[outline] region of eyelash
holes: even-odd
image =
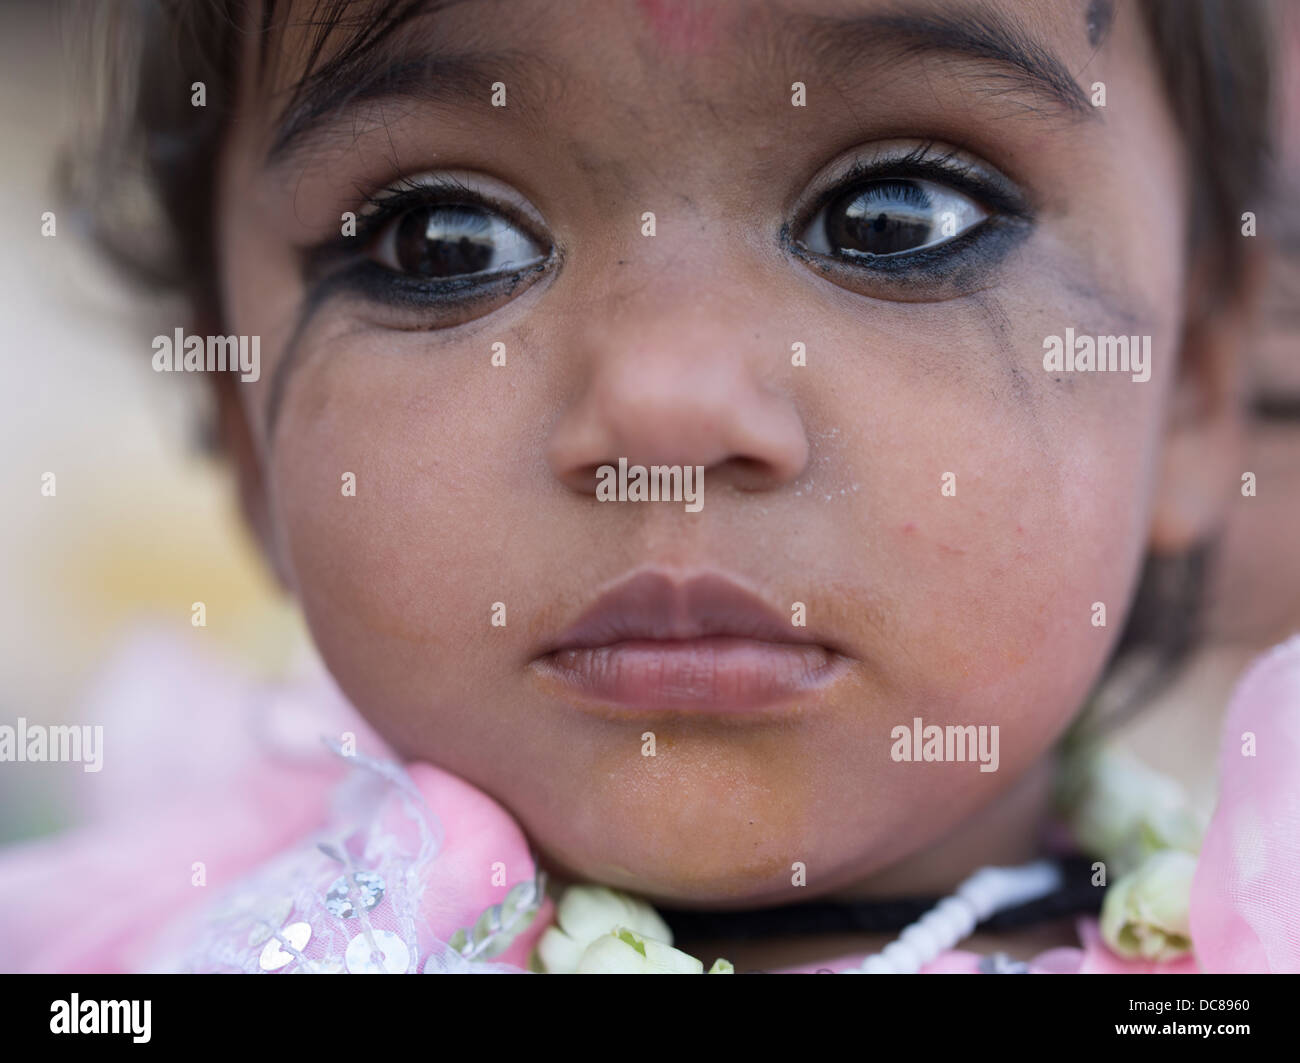
[[[1022,193],[1008,180],[925,143],[902,156],[856,162],[781,230],[781,241],[787,250],[825,273],[843,274],[850,288],[857,283],[943,285],[983,257],[987,264],[1006,251],[1033,225],[1033,214]],[[519,212],[448,175],[433,175],[417,180],[405,178],[363,199],[354,236],[339,236],[307,252],[304,272],[318,284],[315,300],[342,289],[366,299],[413,311],[441,308],[449,314],[510,295],[530,275],[546,271],[557,255],[555,246],[534,232],[534,224]],[[856,188],[891,179],[933,181],[970,197],[989,211],[989,215],[954,237],[918,249],[869,258],[827,254],[810,250],[790,234],[805,231],[812,220],[830,205]],[[543,259],[519,270],[439,279],[398,272],[367,257],[385,231],[411,209],[470,204],[508,220],[546,250]]]
[[[536,239],[536,235],[531,232],[532,225],[517,212],[448,175],[433,175],[421,180],[404,178],[386,187],[381,193],[365,196],[359,218],[358,236],[367,246],[378,237],[389,223],[398,219],[407,211],[416,207],[446,206],[458,204],[477,206],[504,217]]]
[[[317,283],[316,301],[342,288],[365,298],[417,311],[442,304],[453,310],[512,292],[528,275],[546,270],[557,250],[533,231],[535,225],[516,210],[447,175],[432,175],[418,180],[403,178],[379,192],[363,196],[354,236],[338,236],[305,252],[304,271],[309,283]],[[544,259],[520,269],[481,276],[474,274],[438,279],[397,272],[367,257],[385,231],[412,209],[469,205],[502,217],[547,250]]]
[[[997,258],[1033,226],[1033,213],[1023,194],[1007,179],[961,160],[954,152],[938,150],[926,143],[901,156],[856,162],[782,230],[781,240],[788,250],[824,270],[850,271],[864,278],[901,281],[930,275],[939,280],[946,279],[982,251]],[[987,216],[963,232],[944,241],[918,249],[870,258],[828,254],[810,250],[791,234],[804,231],[820,213],[853,190],[888,180],[929,180],[966,195],[990,212]]]

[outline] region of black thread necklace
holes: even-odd
[[[923,916],[943,898],[935,896],[863,901],[815,901],[802,904],[735,911],[709,911],[663,908],[655,908],[673,932],[674,940],[744,940],[786,935],[793,936],[860,932],[877,933],[900,931]],[[1081,914],[1095,914],[1100,911],[1104,890],[1093,884],[1093,860],[1078,855],[1054,859],[1062,874],[1059,889],[1036,900],[997,913],[978,925],[984,930],[997,931],[1017,929]]]

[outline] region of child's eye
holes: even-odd
[[[403,179],[375,195],[368,196],[354,217],[355,229],[303,250],[302,269],[315,306],[337,294],[374,308],[375,322],[385,327],[425,330],[454,327],[484,316],[521,294],[557,262],[557,249],[539,235],[547,231],[539,212],[507,185],[485,175],[448,172]]]
[[[907,178],[886,178],[855,184],[828,201],[814,216],[799,241],[810,252],[842,258],[868,260],[888,256],[903,256],[913,251],[932,248],[959,237],[989,217],[989,212],[965,195],[931,181]]]
[[[780,234],[783,247],[833,284],[871,298],[899,302],[941,302],[988,286],[1004,258],[1034,232],[1035,212],[1028,196],[1017,184],[990,165],[960,149],[929,142],[914,146],[881,143],[846,164],[836,161],[811,182],[802,207],[795,207],[792,221]]]
[[[505,218],[480,205],[459,203],[435,203],[414,206],[388,222],[378,235],[373,248],[373,257],[381,265],[403,275],[433,279],[444,279],[515,272],[541,260],[547,252],[533,238]]]

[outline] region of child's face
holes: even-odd
[[[987,6],[1020,38],[1021,60],[994,57],[1005,40],[956,6],[847,0],[792,4],[526,3],[474,0],[398,30],[394,63],[429,61],[413,95],[365,98],[329,112],[267,165],[280,108],[247,89],[221,176],[226,332],[261,336],[262,379],[241,386],[278,556],[329,667],[355,703],[404,756],[432,761],[484,788],[513,812],[554,867],[665,899],[785,898],[798,861],[814,894],[842,887],[929,845],[1003,792],[1059,735],[1100,673],[1124,616],[1159,505],[1162,447],[1184,311],[1186,193],[1177,140],[1134,5],[1122,5],[1101,47],[1089,43],[1088,3]],[[658,631],[613,623],[577,637],[585,652],[547,656],[600,594],[644,569],[665,574]],[[923,723],[999,726],[999,764],[895,762],[891,728]],[[1044,370],[1045,338],[1076,334],[1152,337],[1151,377]],[[704,466],[704,503],[597,501],[595,468],[627,463]],[[366,237],[365,197],[453,172],[481,205],[450,209],[411,191],[381,237]],[[718,574],[760,596],[782,623],[743,631],[752,619],[667,585]],[[302,63],[304,31],[289,29],[280,78]],[[485,269],[511,278],[450,291],[446,279]],[[343,212],[358,213],[358,236],[340,237]],[[806,605],[807,627],[789,625],[795,602]],[[1092,107],[1093,82],[1105,82],[1106,107]]]

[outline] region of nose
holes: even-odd
[[[756,339],[753,295],[746,302],[724,300],[715,283],[710,296],[693,301],[677,287],[678,298],[639,299],[636,306],[591,307],[584,325],[572,329],[570,350],[585,371],[574,401],[564,409],[549,438],[547,456],[554,475],[576,492],[594,494],[598,468],[625,458],[629,465],[703,466],[711,486],[725,482],[742,491],[771,490],[797,479],[809,461],[807,432],[792,396],[780,387],[783,373],[800,372],[778,345]],[[717,308],[726,301],[732,308],[724,314]]]

